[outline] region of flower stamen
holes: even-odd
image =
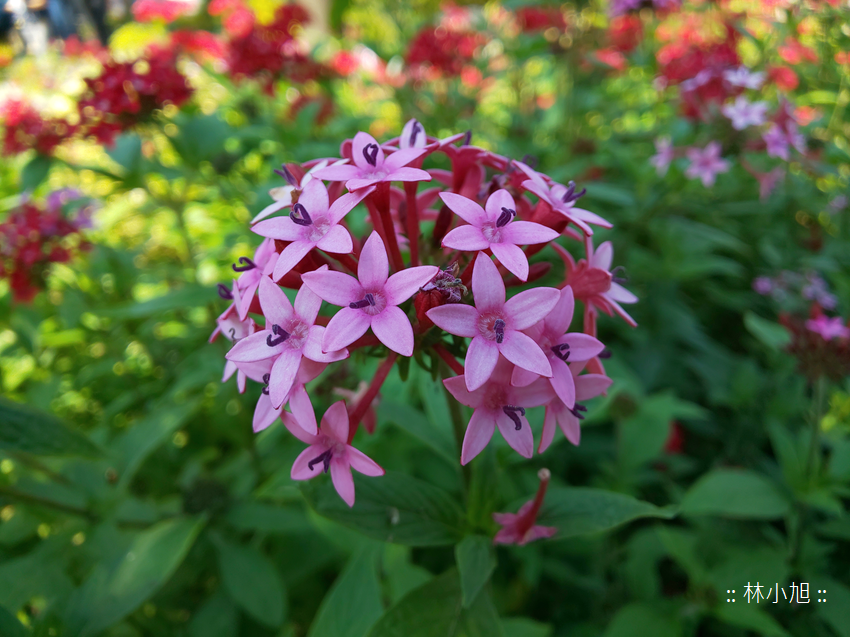
[[[262,390],[262,394],[267,395],[269,395],[269,393],[270,373],[266,373],[268,374],[264,374],[262,379],[264,384],[264,386]]]
[[[298,188],[299,184],[292,173],[288,169],[285,164],[281,164],[281,169],[275,169],[274,172],[285,179],[289,185],[295,188]]]
[[[270,347],[275,347],[281,344],[287,340],[291,335],[290,333],[285,331],[282,327],[276,324],[272,324],[272,333],[278,337],[274,338],[271,334],[267,336],[267,345]]]
[[[217,286],[217,291],[219,295],[222,299],[229,300],[233,300],[233,294],[224,284],[220,283]]]
[[[423,131],[421,124],[416,120],[414,120],[408,144],[412,147],[414,146],[418,134]]]
[[[366,293],[364,299],[354,302],[350,303],[349,306],[352,309],[362,309],[368,307],[375,307],[375,302],[374,295],[370,293]]]
[[[289,217],[295,224],[302,226],[307,226],[312,225],[313,222],[309,214],[303,204],[297,203],[292,205],[292,210]]]
[[[571,414],[579,420],[583,420],[585,417],[583,413],[587,411],[586,407],[576,402],[575,407],[569,410]]]
[[[377,144],[369,143],[363,149],[363,154],[365,159],[371,166],[375,167],[377,162],[377,157],[379,148]]]
[[[525,416],[525,408],[511,405],[507,405],[502,408],[503,411],[513,422],[517,431],[521,429],[521,423],[520,416],[516,414],[518,411],[520,415]]]
[[[569,353],[570,348],[569,344],[564,343],[552,347],[551,349],[556,357],[565,362],[567,362],[569,358],[570,352]]]
[[[564,195],[563,194],[562,201],[565,203],[569,203],[574,202],[586,194],[586,188],[583,188],[580,192],[576,193],[576,186],[574,181],[568,181],[568,188]]]
[[[333,456],[333,453],[331,449],[329,449],[313,459],[308,462],[308,467],[311,472],[315,464],[318,464],[319,462],[323,463],[323,472],[327,474],[329,470],[330,462]]]
[[[515,210],[502,207],[501,209],[501,213],[496,223],[496,227],[503,227],[509,223],[516,214]]]
[[[238,259],[238,263],[243,264],[239,266],[232,264],[232,269],[236,272],[244,272],[252,270],[258,267],[250,258],[242,256]]]
[[[500,345],[503,341],[504,337],[504,333],[506,325],[505,321],[501,319],[496,319],[493,326],[493,330],[496,336],[496,342]]]

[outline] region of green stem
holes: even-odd
[[[459,455],[462,449],[465,432],[465,425],[462,411],[459,403],[444,387],[457,448]],[[471,470],[469,465],[463,465],[461,469],[465,497],[469,496],[468,495],[471,478]],[[443,379],[449,378],[454,376],[454,374],[447,364],[441,360],[439,365],[440,375]]]
[[[805,474],[808,482],[811,482],[812,475],[819,446],[819,440],[820,424],[823,418],[827,382],[825,376],[820,376],[815,382],[813,394],[814,400],[813,405],[811,427],[811,436]]]

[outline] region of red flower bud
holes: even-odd
[[[434,307],[437,307],[446,304],[448,300],[440,289],[434,289],[427,291],[420,290],[414,297],[414,305],[417,319],[422,330],[429,330],[434,324],[426,315],[427,311]]]

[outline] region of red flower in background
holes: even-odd
[[[778,51],[782,59],[789,64],[796,65],[806,61],[813,63],[817,63],[819,58],[816,52],[812,49],[802,44],[798,40],[788,37],[784,44],[778,47]]]
[[[132,11],[134,19],[139,22],[146,22],[161,21],[166,23],[170,23],[192,12],[193,8],[191,3],[180,0],[135,0],[132,6]]]
[[[428,26],[420,30],[410,43],[406,57],[406,61],[417,73],[425,70],[429,67],[440,74],[452,77],[460,76],[466,66],[472,63],[476,52],[486,41],[485,35],[469,30],[449,30],[442,26]]]
[[[768,68],[768,77],[779,89],[788,92],[793,91],[799,84],[799,80],[797,74],[790,68],[782,66],[773,66]]]
[[[639,16],[634,14],[625,14],[612,19],[608,31],[608,39],[611,45],[611,48],[622,53],[628,53],[635,49],[641,41],[643,37],[643,23]]]
[[[216,35],[207,31],[199,30],[178,30],[171,33],[171,43],[173,47],[191,56],[216,60],[225,56],[225,45]]]
[[[563,14],[559,8],[548,6],[527,6],[519,8],[516,12],[516,17],[523,32],[529,33],[546,30],[553,27],[559,30],[563,31],[567,25]]]
[[[222,25],[227,34],[233,37],[247,37],[254,26],[256,19],[254,12],[241,0],[211,0],[208,6],[208,11],[211,16],[223,16]]]
[[[2,113],[5,129],[3,139],[3,154],[7,156],[15,155],[30,149],[35,149],[39,154],[50,155],[66,138],[74,133],[75,127],[63,118],[56,119],[50,118],[46,119],[29,103],[19,100],[11,100],[2,107]]]

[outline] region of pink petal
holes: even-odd
[[[300,239],[302,234],[302,229],[287,216],[261,221],[251,228],[252,232],[264,237],[286,241],[295,241]]]
[[[636,321],[615,301],[608,297],[606,293],[601,296],[611,305],[612,309],[632,327],[636,327],[637,325]]]
[[[599,374],[585,374],[575,378],[576,390],[576,400],[581,401],[588,400],[604,393],[612,384],[613,380],[606,376]]]
[[[238,363],[259,361],[275,357],[280,351],[280,346],[276,347],[269,347],[266,341],[271,332],[266,330],[263,330],[242,339],[233,346],[226,355],[227,360],[233,361]]]
[[[549,360],[537,344],[530,338],[521,332],[509,330],[505,334],[503,343],[497,346],[499,351],[508,360],[516,365],[545,377],[551,377],[552,373]],[[469,373],[468,365],[465,371]]]
[[[360,189],[355,192],[345,194],[334,201],[329,210],[328,217],[332,224],[337,224],[357,205],[367,196],[373,192],[373,188]]]
[[[377,463],[360,451],[348,445],[346,450],[351,468],[362,474],[373,477],[381,476],[386,473]]]
[[[419,123],[416,119],[410,119],[404,126],[399,139],[399,146],[403,148],[424,148],[427,143],[427,136]],[[414,126],[418,126],[416,135],[413,134]],[[411,146],[411,137],[413,137],[413,143]]]
[[[307,286],[302,286],[299,290],[296,295],[294,306],[294,312],[303,321],[309,325],[314,325],[321,306],[322,299]],[[327,271],[327,266],[321,266],[325,269],[320,271]]]
[[[523,545],[535,540],[551,538],[556,534],[558,529],[555,527],[547,527],[539,525],[535,525],[527,532],[520,545]]]
[[[474,225],[464,225],[453,229],[445,235],[442,241],[442,246],[448,248],[464,251],[477,251],[487,249],[491,245],[489,240],[485,238],[480,228]]]
[[[526,387],[535,381],[541,378],[539,375],[514,365],[511,378],[511,385],[514,387],[521,388]]]
[[[420,157],[428,151],[424,148],[410,148],[396,151],[389,155],[385,160],[382,168],[389,173],[391,173],[409,164]],[[429,174],[426,179],[431,179]]]
[[[377,232],[373,231],[363,246],[358,265],[358,278],[362,287],[368,291],[376,291],[381,289],[387,281],[389,272],[388,258],[383,241]]]
[[[239,292],[240,302],[238,310],[240,320],[244,321],[247,317],[257,288],[259,285],[259,279],[255,282],[248,285],[242,290]]]
[[[348,350],[344,348],[326,351],[322,350],[326,327],[314,325],[310,327],[307,338],[302,348],[302,354],[310,360],[320,363],[327,363],[334,362],[345,359],[349,356]]]
[[[278,281],[295,267],[313,248],[315,244],[312,242],[298,240],[286,246],[278,258],[274,268],[273,275],[274,280]]]
[[[475,457],[484,449],[491,439],[495,429],[495,422],[492,411],[481,409],[476,409],[473,414],[467,427],[462,446],[461,464],[465,465]]]
[[[398,306],[388,305],[382,312],[372,317],[371,326],[373,332],[378,339],[391,350],[409,358],[413,353],[414,339],[412,327],[406,314]]]
[[[248,377],[256,382],[263,382],[264,375],[270,373],[274,360],[270,358],[258,361],[248,362],[238,362],[237,365],[240,371]]]
[[[349,254],[353,252],[353,245],[351,237],[348,231],[342,225],[335,225],[330,228],[325,236],[320,239],[316,246],[325,252],[337,254]]]
[[[522,456],[526,458],[531,458],[534,450],[534,445],[533,436],[530,425],[524,416],[520,416],[521,428],[517,430],[513,421],[504,412],[500,412],[496,417],[496,423],[502,435],[510,446]]]
[[[527,258],[524,252],[518,247],[510,243],[494,243],[489,246],[493,254],[505,268],[517,277],[522,281],[526,281],[528,276],[529,267]]]
[[[365,175],[367,176],[362,176],[346,181],[345,186],[351,191],[357,191],[358,193],[362,190],[367,190],[371,191],[374,190],[374,185],[387,180],[373,175]]]
[[[504,189],[500,189],[490,195],[485,204],[485,212],[490,221],[496,221],[501,214],[502,207],[516,212],[516,204],[513,198],[508,191]]]
[[[246,389],[247,379],[246,375],[243,373],[237,373],[237,387],[240,394],[245,392]],[[232,362],[227,364],[233,364]]]
[[[546,243],[558,237],[559,233],[540,224],[526,221],[513,221],[504,227],[501,234],[503,242],[519,245]]]
[[[523,407],[537,407],[551,402],[555,395],[548,378],[538,377],[534,382],[525,387],[516,387],[512,389],[513,400],[513,404]]]
[[[607,271],[610,271],[613,259],[613,247],[611,241],[606,241],[598,246],[590,259],[590,265]]]
[[[335,457],[331,459],[330,467],[330,471],[333,484],[337,492],[349,507],[353,507],[355,500],[355,489],[350,467],[343,459]]]
[[[553,358],[549,360],[552,368],[552,376],[550,379],[551,386],[560,400],[569,408],[575,407],[576,390],[573,376],[569,368],[565,362],[557,358]]]
[[[384,292],[388,304],[393,305],[398,305],[411,297],[423,286],[433,279],[440,270],[435,266],[419,266],[406,269],[396,273],[389,277],[384,287]]]
[[[560,290],[560,296],[558,301],[554,307],[545,318],[544,322],[546,331],[554,335],[560,335],[564,333],[568,330],[573,318],[575,305],[573,292],[571,286],[566,286]]]
[[[292,319],[294,313],[293,308],[288,298],[280,287],[269,279],[264,276],[260,282],[259,288],[260,294],[260,303],[267,321],[267,324],[271,330],[271,324],[283,324]]]
[[[619,284],[613,281],[609,290],[604,294],[615,302],[629,304],[638,302],[638,297],[631,292],[627,290]]]
[[[516,529],[512,527],[508,527],[499,530],[494,537],[493,542],[495,544],[519,544],[522,538],[519,535]]]
[[[363,171],[369,172],[376,169],[367,161],[363,151],[369,144],[373,144],[377,146],[378,150],[376,158],[376,166],[381,168],[385,161],[385,156],[381,147],[373,137],[367,133],[363,132],[358,132],[353,139],[352,148],[352,158],[357,167]]]
[[[613,228],[612,224],[600,216],[592,212],[578,208],[572,208],[571,214],[585,222],[594,224],[604,228]]]
[[[261,394],[256,406],[253,417],[253,431],[256,433],[267,428],[281,416],[281,409],[276,409],[272,406],[270,398],[267,395]]]
[[[531,180],[522,182],[521,186],[525,189],[538,197],[542,201],[548,204],[552,205],[552,200],[548,186],[543,183],[537,183]]]
[[[509,513],[504,513],[494,512],[492,515],[494,521],[498,524],[502,526],[511,526],[516,524],[518,518],[517,514]]]
[[[283,404],[289,393],[294,381],[302,358],[302,354],[300,350],[285,349],[276,360],[271,371],[269,385],[269,394],[271,399],[272,405],[276,407]]]
[[[302,274],[302,280],[304,284],[321,298],[331,304],[347,308],[349,304],[363,298],[364,292],[359,282],[353,277],[343,273],[332,271],[319,272],[319,270]]]
[[[560,291],[554,288],[535,288],[518,293],[504,304],[504,312],[509,321],[508,325],[509,329],[519,330],[528,329],[546,317],[556,305],[560,298]]]
[[[446,379],[442,382],[446,388],[456,400],[462,404],[473,408],[474,409],[480,406],[483,400],[484,392],[483,388],[470,392],[466,387],[464,375],[460,375]]]
[[[469,224],[480,227],[487,221],[487,216],[484,210],[476,203],[466,197],[453,193],[444,193],[439,195],[443,202],[456,214]]]
[[[345,307],[338,311],[331,319],[325,331],[322,346],[323,351],[329,352],[343,349],[362,336],[369,328],[372,318],[361,310]]]
[[[251,221],[252,224],[256,224],[270,215],[291,205],[291,200],[288,192],[284,199],[275,201],[261,210]]]
[[[293,416],[300,428],[312,435],[316,435],[318,431],[315,413],[307,392],[303,385],[294,385],[289,397],[289,407]]]
[[[311,381],[318,377],[323,372],[327,366],[327,364],[313,361],[308,358],[304,358],[298,372],[297,377],[298,382],[303,384]]]
[[[321,425],[322,433],[338,442],[348,444],[349,426],[349,417],[344,400],[341,400],[334,403],[328,408],[323,417]]]
[[[548,187],[542,176],[533,169],[521,161],[514,160],[514,164],[518,167],[530,178],[529,181],[534,184],[546,188],[548,191]],[[527,182],[520,184],[524,187]]]
[[[328,211],[329,207],[329,199],[327,189],[320,179],[311,179],[303,188],[297,202],[303,205],[311,216]]]
[[[321,438],[308,432],[305,427],[300,424],[292,413],[283,411],[281,415],[284,424],[288,431],[299,440],[309,445],[318,445],[322,442]]]
[[[425,313],[437,326],[451,334],[470,338],[478,335],[479,312],[472,306],[460,304],[447,304],[430,309]]]
[[[487,311],[501,309],[505,302],[505,286],[496,266],[486,254],[479,252],[474,266],[471,283],[475,304],[481,314]]]
[[[305,480],[310,479],[320,474],[323,470],[324,466],[322,462],[315,463],[311,469],[308,463],[326,451],[326,446],[319,444],[311,445],[301,452],[292,465],[291,476],[292,480]]]
[[[408,182],[427,181],[431,181],[431,175],[425,170],[409,167],[402,167],[394,170],[387,175],[386,180],[389,181]]]
[[[350,165],[340,165],[336,166],[330,166],[316,171],[312,173],[315,178],[326,181],[338,182],[351,180],[357,177],[361,172],[358,167]]]
[[[555,414],[550,405],[546,407],[542,432],[540,442],[538,446],[538,454],[542,454],[551,444],[554,438],[557,425]]]
[[[567,344],[570,346],[569,353],[569,361],[584,361],[598,356],[605,348],[604,344],[594,337],[583,333],[570,333],[558,339],[558,343]]]
[[[499,356],[499,346],[494,341],[490,341],[477,334],[470,343],[465,360],[465,380],[468,391],[474,391],[487,382],[496,366]]]

